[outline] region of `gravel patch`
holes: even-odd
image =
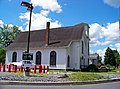
[[[101,76],[110,78],[111,79],[120,79],[120,74],[100,74]]]
[[[2,76],[0,75],[0,80],[7,80],[7,81],[26,81],[27,82],[28,81],[28,82],[63,82],[66,81],[67,77],[64,77],[63,73],[62,75],[61,74],[53,75],[53,74],[47,76],[40,76],[38,77],[38,76],[30,76],[28,77],[28,76],[19,76],[19,75],[5,75],[5,76]],[[1,74],[1,73],[0,73]]]

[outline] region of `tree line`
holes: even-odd
[[[2,25],[1,27],[0,25],[0,63],[5,63],[6,53],[6,47],[12,43],[16,37],[21,31],[20,29],[19,31],[19,27],[15,26],[6,25]]]

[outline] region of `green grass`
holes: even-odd
[[[32,72],[31,74],[30,72],[30,76],[36,77],[39,76],[49,76],[50,73],[51,74],[54,73],[52,74],[56,73],[54,74],[59,73],[57,74],[61,73],[66,74],[70,77],[67,78],[68,81],[84,81],[97,80],[106,79],[110,79],[107,77],[103,77],[99,75],[102,74],[120,74],[120,69],[115,69],[115,70],[107,72],[75,72],[71,71],[59,70],[49,70],[49,74],[48,74],[44,73],[46,74],[42,74],[36,73],[36,74]],[[12,72],[8,74],[7,73],[3,74],[5,73],[1,73],[0,76],[7,76],[12,75],[10,76],[15,76],[19,75],[20,76],[24,76],[24,72],[18,72],[16,73]]]
[[[4,73],[0,74],[0,76],[18,76],[16,75],[22,76],[23,74],[23,72],[18,72],[16,73],[12,72],[10,73]]]
[[[20,76],[24,76],[24,72],[15,72],[17,73],[12,72],[11,73],[7,73],[3,74],[4,73],[0,74],[0,76],[15,76],[19,75]],[[42,76],[48,76],[48,74],[43,74],[35,73],[37,74],[33,73],[30,73],[30,76],[35,76],[33,77]]]
[[[68,75],[69,77],[68,76],[67,81],[83,81],[94,80],[107,79],[109,78],[105,78],[96,73],[88,72],[61,72]],[[5,74],[0,74],[0,76],[10,76],[8,75],[12,76],[16,76],[19,75],[20,76],[24,76],[24,72],[16,72],[18,73],[11,72],[13,73]],[[46,76],[46,77],[50,74],[43,74],[35,73],[37,74],[31,73],[30,72],[30,76],[37,77],[42,76]],[[56,70],[55,72],[57,72]],[[53,71],[52,70],[52,72],[53,72]],[[59,70],[59,72],[60,72],[60,71]]]
[[[55,73],[56,72],[60,73],[60,72],[64,73],[68,72],[65,70],[49,70],[50,73]]]
[[[69,77],[68,81],[69,80],[70,81],[81,81],[94,80],[108,79],[110,78],[106,77],[103,77],[98,74],[120,74],[120,68],[118,69],[116,69],[112,71],[106,72],[75,72],[68,75]]]
[[[98,72],[99,75],[99,73],[104,74],[120,74],[120,68],[107,72]]]
[[[76,72],[68,75],[69,77],[69,79],[67,80],[72,81],[83,81],[94,80],[107,79],[109,78],[105,78],[96,73],[88,72]]]
[[[47,77],[49,75],[45,73],[43,74],[35,73],[37,74],[33,73],[30,73],[30,76],[36,76],[37,77],[42,76],[46,77],[45,76]]]
[[[120,74],[120,68],[116,68],[116,69],[112,71],[116,72]]]

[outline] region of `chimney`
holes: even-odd
[[[45,40],[45,46],[48,46],[49,44],[49,38],[50,26],[50,22],[48,22],[46,23],[46,27]]]

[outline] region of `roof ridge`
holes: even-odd
[[[60,29],[73,27],[80,26],[89,25],[86,23],[82,23],[78,24],[71,26],[59,27],[54,28],[50,28],[50,30]],[[47,29],[35,29],[37,30],[33,29],[35,30],[31,30],[31,32],[38,31],[43,31]],[[23,33],[25,32],[29,32],[27,31],[23,31]]]

